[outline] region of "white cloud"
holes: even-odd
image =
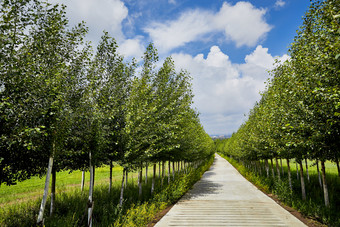
[[[176,4],[176,0],[168,0],[169,4],[171,4],[175,5]]]
[[[271,26],[266,23],[264,19],[264,15],[266,14],[266,10],[262,9],[258,9],[254,7],[251,3],[247,2],[239,2],[233,6],[225,2],[219,12],[215,18],[215,23],[219,28],[224,30],[226,37],[230,39],[235,42],[237,47],[244,46],[254,46],[271,30]]]
[[[212,31],[211,23],[212,24],[211,18],[212,16],[210,12],[198,10],[193,11],[189,11],[181,15],[178,19],[174,21],[170,21],[163,23],[154,22],[148,27],[144,29],[150,36],[155,44],[161,52],[166,52],[174,48],[182,46],[191,41],[198,39],[208,32]]]
[[[122,1],[118,0],[100,0],[96,1],[90,0],[74,0],[70,1],[67,1],[67,16],[70,20],[71,24],[76,24],[84,20],[89,28],[88,38],[96,44],[100,37],[103,31],[106,30],[112,36],[118,40],[124,39],[121,22],[126,18],[128,14],[128,10]],[[48,2],[55,3],[66,3],[61,0],[51,0]]]
[[[231,41],[235,43],[237,47],[244,46],[254,46],[271,30],[271,26],[267,24],[264,17],[267,10],[255,8],[251,3],[245,2],[239,2],[235,5],[231,5],[227,3],[223,4],[218,13],[199,9],[186,11],[180,15],[177,19],[161,23],[156,21],[152,23],[143,30],[149,34],[149,35],[161,52],[166,52],[190,42],[199,40],[210,34],[218,32],[224,32],[226,41]]]
[[[137,37],[134,39],[129,39],[125,40],[119,45],[118,52],[128,58],[135,58],[138,60],[140,60],[145,50],[145,48],[141,41],[142,39],[142,37]]]
[[[209,54],[205,57],[201,54],[193,56],[187,54],[179,53],[172,55],[177,69],[184,68],[190,72],[193,78],[194,106],[199,110],[202,123],[206,126],[205,130],[209,133],[213,133],[228,134],[236,131],[244,119],[244,114],[247,114],[249,110],[260,98],[259,92],[265,88],[264,82],[268,79],[267,69],[272,69],[275,58],[268,53],[268,49],[259,45],[253,52],[246,56],[244,64],[235,64],[231,62],[227,54],[223,53],[218,46],[211,47]]]
[[[285,1],[281,0],[277,0],[275,3],[275,8],[278,8],[276,9],[284,7],[286,3]]]

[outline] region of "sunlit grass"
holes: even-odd
[[[334,162],[326,161],[325,164],[326,173],[331,174],[338,174],[338,172],[336,164]],[[307,162],[308,166],[308,170],[310,174],[317,174],[317,169],[316,162],[314,161],[308,160]],[[293,159],[291,160],[290,161],[290,168],[292,171],[296,171],[296,163],[294,159]],[[285,159],[282,159],[282,163],[283,167],[287,167],[287,163]],[[304,172],[306,169],[305,162],[303,159],[303,164]],[[321,164],[319,160],[319,169],[321,172]],[[279,160],[279,164],[280,166],[280,162]]]
[[[198,168],[189,168],[187,174],[176,174],[175,180],[171,179],[170,185],[167,184],[167,177],[165,177],[163,187],[160,187],[160,178],[157,176],[156,183],[155,194],[151,196],[151,184],[152,168],[149,166],[148,183],[143,183],[143,195],[139,200],[136,173],[129,175],[129,181],[124,193],[124,203],[122,208],[118,206],[121,186],[121,176],[122,170],[119,166],[114,169],[114,180],[111,192],[108,191],[108,186],[109,168],[106,166],[95,170],[96,181],[94,191],[94,211],[93,216],[94,226],[145,226],[153,217],[156,213],[170,204],[176,201],[198,180],[204,172],[212,163],[213,157],[211,158]],[[88,187],[82,192],[80,191],[81,171],[69,173],[65,172],[59,173],[60,176],[64,176],[64,180],[60,180],[60,188],[71,188],[56,194],[55,211],[52,217],[49,216],[49,198],[45,211],[45,226],[84,226],[87,218],[87,213],[85,213],[88,196]],[[13,204],[7,203],[7,207],[1,206],[0,213],[0,226],[35,226],[37,215],[39,210],[40,198],[30,197],[29,201],[23,201]],[[45,180],[38,178],[19,183],[24,183],[28,184],[39,180],[43,182]],[[145,170],[144,172],[143,182],[145,182]],[[156,174],[159,173],[158,164]],[[74,184],[75,179],[78,183]]]
[[[30,200],[34,200],[37,198],[42,197],[43,193],[46,176],[41,177],[35,176],[30,179],[26,180],[22,182],[17,182],[17,184],[9,186],[5,185],[1,185],[0,190],[0,205],[4,207],[11,204],[25,202]],[[56,178],[56,194],[67,191],[73,190],[81,187],[82,171],[77,170],[72,172],[66,171],[58,172]],[[109,184],[109,166],[104,166],[96,168],[95,173],[95,185]],[[123,168],[115,164],[112,171],[112,177],[113,181],[121,182]],[[90,174],[87,170],[85,173],[85,179],[84,190],[87,190],[89,186]],[[137,172],[132,172],[128,174],[129,181],[137,183]],[[153,173],[151,166],[149,166],[148,173],[148,177],[151,178]],[[158,175],[159,170],[159,166],[157,165],[156,171]],[[164,172],[167,174],[167,165]],[[145,167],[143,173],[145,176]]]

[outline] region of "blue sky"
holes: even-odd
[[[294,37],[298,28],[302,23],[302,18],[309,6],[309,0],[252,0],[248,1],[224,0],[89,0],[50,0],[51,3],[62,3],[67,5],[67,15],[72,25],[84,20],[89,28],[88,40],[92,42],[94,46],[98,43],[103,30],[107,31],[118,41],[119,51],[128,60],[133,57],[140,59],[148,43],[153,42],[158,50],[161,60],[171,55],[178,70],[182,68],[188,70],[193,78],[194,106],[200,113],[200,119],[208,134],[230,134],[236,131],[245,119],[245,115],[260,98],[259,92],[264,90],[266,81],[269,76],[267,71],[273,68],[274,59],[285,60],[289,58],[287,54],[288,48]]]

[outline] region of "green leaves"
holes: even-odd
[[[184,71],[176,72],[172,58],[167,58],[161,68],[157,69],[156,64],[158,57],[156,48],[151,43],[147,48],[143,58],[143,63],[140,75],[136,73],[137,65],[135,61],[128,63],[117,52],[117,42],[105,31],[94,55],[90,46],[83,41],[88,30],[82,22],[69,30],[64,6],[54,5],[36,0],[13,1],[1,1],[0,16],[0,145],[0,184],[4,182],[11,184],[18,180],[23,180],[33,175],[44,173],[49,156],[54,156],[55,161],[53,167],[59,169],[84,169],[89,163],[89,154],[94,165],[99,165],[114,160],[126,166],[146,161],[152,161],[168,159],[191,160],[201,158],[212,151],[211,140],[204,131],[198,119],[198,115],[191,107],[193,97],[189,73]]]
[[[247,159],[254,159],[265,157],[279,156],[285,158],[295,158],[300,159],[304,157],[332,160],[339,158],[338,152],[340,133],[339,102],[340,66],[339,62],[340,42],[338,17],[339,9],[338,1],[328,0],[326,1],[311,1],[311,6],[305,16],[303,25],[297,33],[289,51],[291,56],[290,61],[279,65],[271,72],[273,76],[266,90],[262,95],[262,99],[250,112],[247,122],[228,140],[227,153]]]

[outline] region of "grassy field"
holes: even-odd
[[[30,179],[20,182],[15,185],[10,186],[2,185],[0,188],[0,205],[4,206],[13,202],[18,203],[18,201],[25,201],[36,198],[42,196],[44,188],[45,180],[45,176],[41,178],[35,176]],[[57,173],[56,188],[56,193],[58,193],[74,189],[81,186],[82,171],[74,171],[70,173],[68,171],[64,171]],[[96,168],[95,183],[98,184],[108,183],[109,179],[109,166],[103,166],[105,167]],[[113,180],[117,181],[121,180],[122,171],[121,167],[118,166],[113,168]],[[90,178],[89,172],[86,172],[85,177],[85,187],[88,187]]]
[[[118,205],[120,195],[122,168],[118,166],[113,169],[113,184],[110,194],[108,190],[109,186],[109,167],[105,166],[100,168],[96,168],[94,193],[93,197],[95,203],[93,216],[94,226],[146,226],[153,218],[155,214],[169,205],[175,202],[198,180],[204,172],[212,164],[213,156],[198,168],[193,168],[189,167],[186,174],[182,173],[176,175],[175,179],[171,178],[170,185],[165,177],[163,186],[161,186],[161,179],[157,176],[155,190],[153,195],[150,193],[151,189],[152,167],[149,167],[147,183],[143,183],[143,192],[141,197],[138,196],[137,177],[137,173],[129,173],[129,181],[124,192],[124,202],[122,207]],[[0,188],[2,202],[0,208],[0,226],[33,226],[35,225],[43,191],[44,182],[45,178],[33,178],[19,183],[15,186],[5,186]],[[55,205],[55,211],[53,216],[49,216],[49,210],[50,198],[48,198],[45,213],[45,226],[84,226],[86,222],[87,212],[84,214],[88,198],[88,185],[83,192],[80,191],[81,175],[81,171],[76,171],[71,173],[65,172],[61,172],[57,174],[56,198]],[[146,182],[144,169],[143,178],[143,182]],[[86,178],[88,183],[89,177],[87,172]],[[157,175],[159,174],[158,164],[157,166]]]
[[[30,179],[20,182],[15,185],[9,186],[5,185],[1,185],[0,190],[0,206],[5,207],[10,205],[14,203],[19,203],[24,202],[42,197],[44,189],[45,180],[45,176],[41,177],[35,176]],[[74,171],[70,173],[69,171],[63,171],[57,173],[56,184],[56,193],[57,195],[63,192],[71,191],[77,189],[81,187],[82,171]],[[102,185],[106,184],[109,185],[109,166],[104,166],[95,169],[95,185]],[[121,183],[122,175],[122,167],[117,165],[113,167],[112,176],[114,182]],[[128,176],[128,180],[132,183],[137,183],[137,172],[131,172]],[[85,186],[84,190],[86,191],[89,186],[90,177],[90,173],[86,171],[85,176]],[[150,166],[148,170],[148,178],[152,177],[152,167]],[[158,165],[157,166],[157,175],[159,170]],[[145,174],[145,167],[144,169],[144,176]]]
[[[333,162],[328,161],[326,162],[325,163],[326,173],[329,174],[338,174],[338,172],[336,164]],[[315,161],[308,160],[307,162],[308,166],[308,170],[310,174],[317,174],[317,169]],[[296,163],[294,160],[290,160],[290,167],[292,171],[296,171]],[[287,164],[286,160],[282,160],[282,164],[284,168],[287,168]],[[305,161],[303,161],[303,165],[304,171],[306,170]],[[321,172],[321,165],[319,161],[319,166]],[[275,163],[275,160],[272,161]],[[280,165],[280,160],[279,163]]]

